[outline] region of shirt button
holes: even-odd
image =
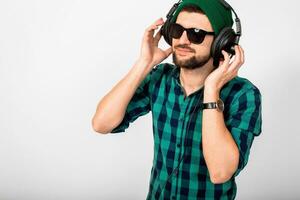
[[[174,196],[170,197],[174,200],[177,198]]]
[[[180,142],[179,144],[178,142],[177,147],[180,148],[181,146]]]

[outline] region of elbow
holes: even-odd
[[[97,133],[103,134],[107,134],[111,132],[110,131],[104,128],[101,124],[102,124],[100,120],[98,120],[94,117],[92,120],[92,126],[93,130]]]
[[[233,177],[235,173],[238,168],[239,160],[240,158],[238,149],[237,148],[231,152],[235,152],[230,156],[230,160],[225,163],[221,164],[220,164],[217,166],[210,167],[208,170],[209,170],[210,178],[211,182],[215,184],[222,184],[228,181]]]
[[[223,168],[215,169],[214,171],[210,171],[210,179],[212,183],[217,184],[221,184],[226,182],[230,180],[233,176],[237,169],[238,165],[237,161],[236,163],[235,161],[232,166],[227,168],[221,167]]]
[[[210,175],[210,179],[213,184],[221,184],[226,182],[231,179],[231,177],[234,175],[231,173],[227,173],[223,172],[219,171],[221,172],[212,173],[212,175]]]
[[[237,169],[238,165],[239,164],[235,164],[230,168],[225,169],[224,167],[220,169],[215,169],[215,171],[209,172],[210,174],[210,179],[212,183],[217,184],[221,184],[226,182],[230,180],[233,176]]]

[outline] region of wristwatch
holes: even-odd
[[[221,112],[225,111],[224,110],[224,104],[222,100],[220,99],[219,99],[215,102],[213,102],[203,103],[202,106],[203,109],[216,109]]]

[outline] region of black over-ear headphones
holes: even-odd
[[[221,51],[224,50],[233,56],[235,53],[234,49],[234,45],[239,43],[239,39],[242,33],[240,20],[237,15],[233,8],[224,0],[219,0],[222,5],[227,9],[231,9],[235,15],[236,28],[236,32],[230,27],[224,27],[216,37],[212,45],[211,50],[211,54],[213,58],[213,65],[218,68],[220,59],[224,59],[224,58]],[[167,17],[166,21],[161,28],[161,33],[166,41],[171,47],[172,43],[172,37],[171,39],[169,28],[170,28],[171,20],[175,12],[182,1],[183,0],[179,0],[179,2],[174,4],[173,6],[168,13],[166,17]]]

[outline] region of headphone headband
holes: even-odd
[[[237,35],[235,42],[236,43],[238,44],[240,36],[242,35],[241,23],[239,18],[234,9],[224,0],[219,0],[222,5],[226,8],[232,10],[232,12],[233,12],[235,16],[236,30],[236,37]]]

